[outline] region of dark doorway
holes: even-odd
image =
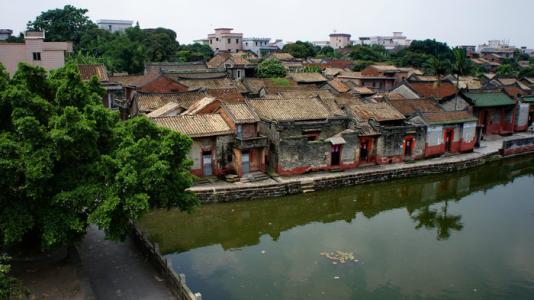
[[[250,157],[249,152],[243,152],[242,155],[242,172],[244,176],[250,172]]]
[[[481,123],[483,126],[482,133],[485,135],[487,133],[487,129],[488,125],[487,122],[488,116],[488,112],[485,110],[481,112]]]
[[[447,152],[451,152],[452,145],[454,136],[453,131],[452,129],[446,129],[444,138],[445,142],[445,151]]]
[[[360,145],[360,161],[367,162],[368,160],[368,142],[366,141]]]
[[[406,141],[405,142],[404,155],[410,157],[412,154],[413,138],[408,138],[404,140]]]
[[[203,176],[211,176],[213,175],[212,160],[212,152],[210,151],[203,151],[202,154]]]
[[[331,165],[333,166],[337,166],[340,164],[341,152],[341,145],[332,145],[331,152]]]

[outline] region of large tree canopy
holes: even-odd
[[[314,57],[320,49],[321,48],[315,46],[309,42],[296,41],[298,42],[295,43],[287,44],[283,46],[283,51],[286,52],[290,53],[293,57],[298,58],[303,58]]]
[[[79,43],[82,35],[86,32],[96,27],[96,24],[93,23],[86,14],[89,10],[85,9],[77,8],[71,5],[66,5],[61,9],[54,9],[43,12],[33,21],[27,23],[28,30],[37,31],[45,31],[46,35],[46,40],[51,41],[72,41],[76,47]]]
[[[119,239],[126,235],[128,220],[136,220],[151,207],[166,207],[177,206],[186,211],[196,204],[195,198],[184,190],[192,184],[192,177],[189,172],[190,162],[186,157],[192,142],[187,136],[158,127],[146,118],[137,118],[121,123],[116,113],[105,108],[101,103],[102,89],[95,78],[88,82],[82,82],[76,66],[69,64],[48,76],[43,68],[21,64],[11,81],[0,68],[0,174],[0,248],[17,244],[22,241],[38,241],[44,250],[76,241],[83,236],[89,222],[97,224],[110,238]]]
[[[72,41],[77,56],[75,60],[85,57],[93,57],[105,64],[110,71],[117,72],[141,73],[146,62],[186,61],[207,60],[214,55],[208,45],[193,44],[181,46],[177,41],[177,35],[173,30],[165,28],[141,29],[138,24],[124,32],[117,32],[113,33],[99,28],[91,21],[87,15],[88,10],[67,5],[64,8],[49,10],[42,13],[33,21],[28,22],[27,29],[45,31],[46,39],[50,41]]]

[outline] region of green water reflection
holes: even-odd
[[[206,205],[190,215],[173,210],[153,211],[139,224],[170,258],[176,270],[187,274],[188,282],[192,289],[203,293],[203,299],[461,299],[486,299],[491,298],[534,299],[534,176],[534,163],[530,157],[497,162],[475,169],[462,172],[375,184],[268,200]],[[318,254],[323,251],[349,250],[360,260],[356,263],[334,264]]]

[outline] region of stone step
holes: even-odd
[[[305,193],[315,192],[315,190],[313,189],[303,189],[302,192]]]

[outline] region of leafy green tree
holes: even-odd
[[[374,62],[373,61],[363,60],[358,60],[357,62],[356,60],[354,67],[351,69],[356,72],[357,72],[361,71],[367,67],[374,64]]]
[[[530,77],[534,77],[534,66],[530,66],[530,67],[525,68],[520,71],[519,70],[518,76],[519,78]]]
[[[343,56],[343,55],[331,47],[330,46],[326,46],[321,48],[320,49],[316,54],[317,57],[322,58],[342,58]]]
[[[206,61],[213,57],[213,52],[211,48],[207,45],[196,43],[188,45],[180,45],[177,54],[177,60],[183,62]]]
[[[425,66],[426,69],[429,74],[437,76],[438,80],[438,85],[441,81],[441,78],[449,72],[451,68],[451,62],[447,59],[439,57],[432,56],[427,62]]]
[[[49,41],[72,41],[76,47],[79,43],[83,34],[90,29],[98,27],[89,18],[87,15],[88,10],[86,9],[77,8],[71,5],[65,5],[63,8],[50,10],[43,12],[33,21],[28,22],[27,29],[31,31],[45,31],[45,38]]]
[[[308,73],[321,73],[321,67],[317,65],[308,65],[303,68],[303,72]]]
[[[261,78],[282,78],[286,76],[287,72],[283,65],[278,61],[273,59],[268,59],[263,61],[258,65],[257,70],[257,76]]]
[[[298,42],[284,45],[283,49],[281,49],[285,52],[290,53],[293,57],[297,58],[301,58],[303,59],[311,57],[315,57],[320,48],[321,47],[317,47],[312,44],[308,42],[296,41]]]
[[[518,72],[515,67],[511,64],[502,64],[502,65],[498,67],[496,71],[496,75],[500,77],[516,77],[518,74]]]
[[[377,62],[382,62],[386,60],[388,55],[386,51],[383,47],[375,45],[375,46],[360,45],[352,46],[352,49],[349,55],[353,60],[357,60]]]
[[[446,43],[437,41],[434,39],[428,39],[424,40],[413,40],[407,50],[416,53],[431,55],[437,57],[448,59],[452,59],[453,57],[452,51]]]
[[[431,56],[427,54],[421,53],[412,52],[407,49],[403,49],[392,56],[397,66],[405,67],[424,68],[425,64],[429,60]]]
[[[84,235],[89,222],[96,223],[111,239],[120,239],[126,235],[128,221],[137,219],[151,207],[166,207],[177,206],[186,211],[196,204],[195,198],[184,190],[192,184],[192,176],[189,171],[191,163],[186,157],[192,142],[188,137],[159,127],[142,117],[120,123],[117,113],[103,107],[101,101],[103,90],[94,78],[88,82],[82,82],[76,66],[70,64],[53,72],[49,77],[43,68],[21,64],[6,88],[0,90],[0,174],[0,189],[4,191],[0,195],[0,249],[24,242],[37,242],[43,250],[75,242]]]

